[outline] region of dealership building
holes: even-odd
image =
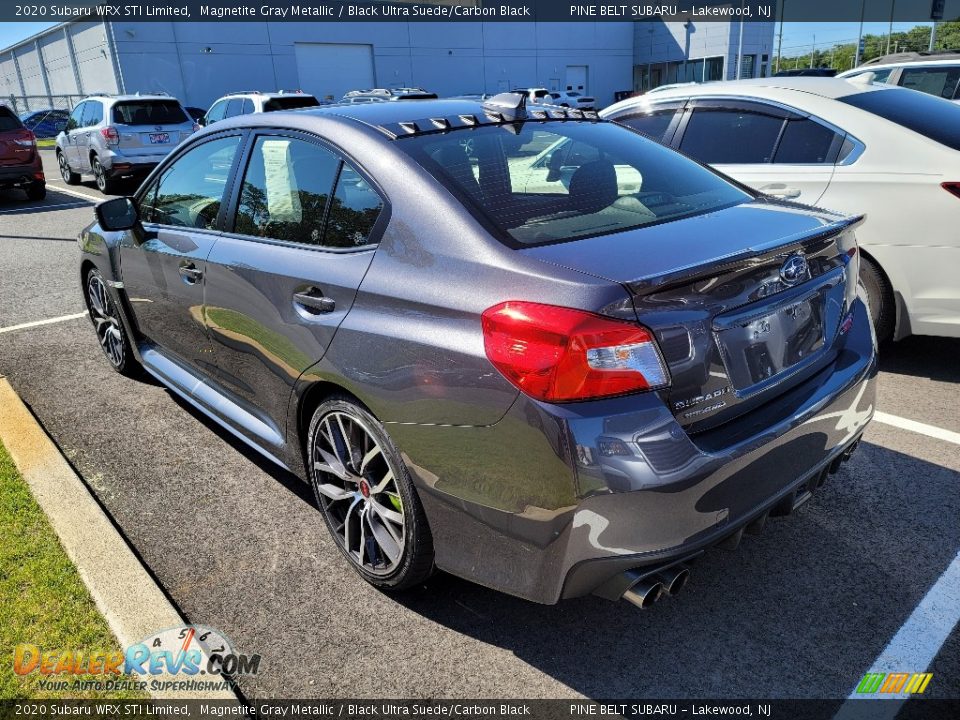
[[[348,90],[376,87],[420,86],[442,95],[503,91],[519,85],[576,90],[596,97],[599,104],[611,103],[616,92],[646,90],[661,84],[691,80],[731,79],[737,77],[738,53],[742,77],[768,73],[774,33],[774,23],[704,22],[352,22],[74,22],[62,23],[0,52],[0,94],[19,110],[66,106],[92,93],[167,93],[190,105],[205,107],[227,92],[242,90],[300,89],[323,98],[338,99]]]

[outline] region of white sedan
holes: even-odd
[[[857,234],[861,250],[861,278],[867,291],[878,337],[899,339],[911,334],[960,337],[960,105],[906,88],[836,78],[778,77],[675,88],[649,97],[631,98],[606,108],[600,115],[627,125],[710,165],[744,184],[773,197],[868,216]]]

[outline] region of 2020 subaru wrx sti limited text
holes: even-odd
[[[97,336],[112,367],[127,375],[143,369],[239,438],[309,481],[336,545],[361,576],[380,588],[407,588],[437,568],[545,604],[590,593],[646,605],[684,584],[687,564],[713,544],[734,544],[742,532],[798,505],[853,451],[874,409],[875,341],[859,284],[853,219],[760,196],[627,128],[580,110],[524,106],[521,96],[506,94],[485,102],[445,100],[339,106],[247,116],[223,121],[187,140],[151,174],[133,198],[117,198],[97,206],[97,223],[81,232],[81,279]]]

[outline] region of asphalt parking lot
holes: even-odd
[[[75,234],[92,219],[92,205],[102,197],[89,181],[69,189],[60,182],[49,152],[44,150],[49,182],[46,201],[32,204],[18,192],[0,192],[0,368],[101,501],[188,619],[223,631],[241,652],[262,654],[261,673],[240,684],[247,697],[716,697],[847,697],[960,550],[960,447],[950,441],[874,421],[853,459],[792,517],[772,519],[760,537],[746,537],[737,552],[712,551],[696,566],[686,591],[647,612],[589,597],[545,608],[443,575],[402,598],[387,597],[360,581],[336,552],[307,486],[244,448],[158,385],[124,379],[110,370],[84,317],[6,331],[13,326],[82,313]],[[878,409],[889,415],[960,433],[960,340],[914,338],[882,349]],[[904,667],[903,672],[933,672],[926,696],[960,698],[960,631],[956,627],[929,667]]]

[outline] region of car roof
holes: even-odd
[[[956,67],[960,66],[960,53],[948,59],[927,57],[915,60],[893,61],[882,63],[867,65],[861,65],[853,69],[841,73],[838,77],[845,77],[856,74],[891,68],[912,68],[935,67],[945,66],[950,67]]]
[[[126,95],[95,94],[84,97],[84,101],[93,99],[104,100],[115,102],[127,101],[150,100],[163,100],[176,102],[180,103],[178,99],[169,95],[132,94]]]
[[[763,88],[798,91],[833,99],[864,92],[896,90],[894,86],[867,84],[849,79],[822,77],[792,77],[780,76],[767,78],[713,82],[681,86],[655,93],[658,100],[674,97],[684,97],[693,94],[706,94],[714,92],[722,94],[735,94],[739,91],[748,91],[755,88]],[[641,99],[646,96],[641,96],[630,100]]]

